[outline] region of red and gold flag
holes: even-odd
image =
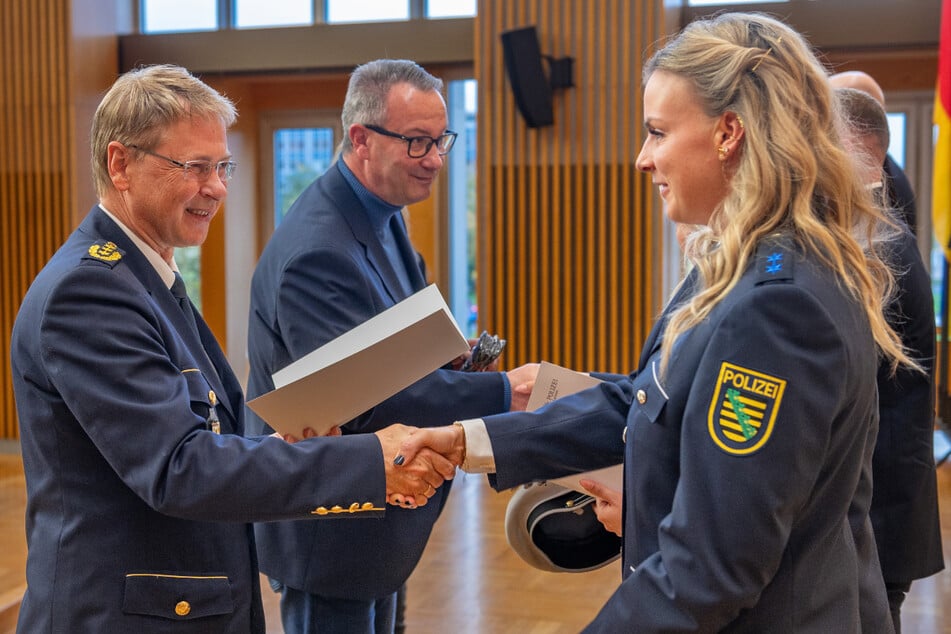
[[[947,261],[951,263],[951,0],[942,0],[938,69],[933,118],[937,130],[935,148],[932,193],[932,208],[934,232],[938,242],[943,250]]]

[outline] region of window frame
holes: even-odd
[[[340,117],[342,112],[338,109],[323,108],[306,110],[273,110],[263,111],[260,116],[259,141],[262,157],[259,178],[261,189],[261,203],[258,215],[258,226],[259,244],[263,246],[274,232],[275,204],[274,200],[276,188],[274,177],[274,134],[277,130],[292,128],[332,128],[334,132],[334,148],[338,147],[342,137]]]

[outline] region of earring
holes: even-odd
[[[721,160],[727,158],[729,151],[728,147],[722,146],[718,146],[717,150],[719,157]]]
[[[737,115],[737,120],[739,124],[742,129],[745,129],[745,126],[741,116],[739,115]]]

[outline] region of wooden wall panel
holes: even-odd
[[[650,46],[662,35],[662,10],[649,0],[520,0],[502,3],[482,0],[476,22],[476,77],[479,82],[479,193],[479,326],[510,340],[505,360],[508,367],[543,359],[578,369],[626,372],[635,367],[641,343],[661,305],[661,265],[660,212],[647,179],[634,169],[634,159],[643,140],[639,72]],[[535,25],[543,55],[575,58],[575,87],[554,93],[555,125],[531,130],[518,113],[505,73],[500,34],[506,30]]]
[[[18,438],[10,365],[10,335],[20,301],[33,278],[71,229],[72,197],[70,189],[72,162],[66,45],[68,41],[69,5],[57,0],[4,0],[0,5],[0,45],[5,63],[0,66],[0,227],[0,331],[0,389],[4,390],[0,410],[0,438]]]
[[[22,298],[35,276],[95,201],[88,162],[88,130],[95,107],[104,91],[115,78],[118,65],[118,47],[116,31],[116,3],[101,0],[1,0],[0,5],[0,101],[0,360],[0,439],[17,439],[18,432],[10,366],[10,335]]]

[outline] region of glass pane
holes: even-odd
[[[945,269],[946,265],[944,252],[936,237],[932,234],[932,243],[930,263],[931,282],[934,306],[936,328],[941,329],[943,326],[943,318],[942,309],[943,281],[946,273]]]
[[[148,33],[214,30],[218,28],[217,11],[217,0],[142,0],[142,33]]]
[[[275,211],[274,226],[277,227],[291,205],[308,185],[331,165],[334,157],[334,130],[330,128],[283,128],[275,131],[273,140],[274,150],[274,207]]]
[[[195,305],[200,313],[202,307],[201,298],[201,246],[193,246],[191,247],[180,247],[175,249],[174,258],[185,283],[188,295],[191,300]]]
[[[235,0],[235,27],[240,28],[267,27],[278,26],[305,25],[313,24],[313,0],[269,0],[265,2],[258,0]]]
[[[330,23],[347,22],[359,22],[405,20],[409,20],[409,0],[327,0],[326,4],[327,10],[326,22]]]
[[[688,6],[703,6],[726,5],[755,4],[776,3],[787,2],[790,0],[688,0]]]
[[[890,134],[890,140],[888,152],[897,164],[904,169],[905,167],[906,139],[907,112],[888,112],[887,116]]]
[[[428,0],[426,10],[426,17],[431,18],[466,17],[475,16],[477,11],[476,4],[476,0]]]
[[[469,337],[477,337],[478,329],[476,250],[477,225],[476,212],[476,135],[477,85],[475,80],[449,81],[448,89],[449,128],[458,132],[459,136],[448,158],[449,163],[446,167],[449,181],[449,304],[454,317],[465,335]]]

